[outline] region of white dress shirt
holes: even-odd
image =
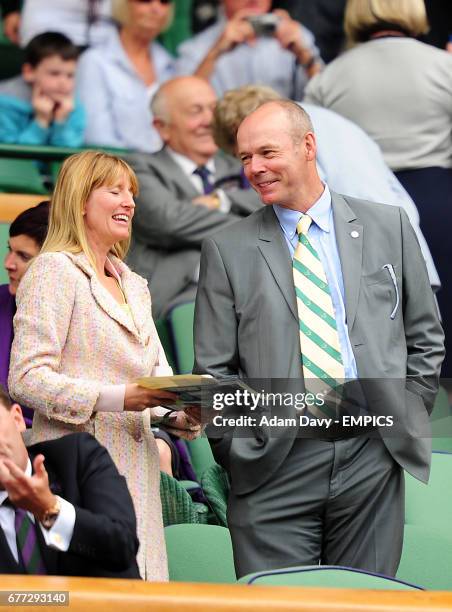
[[[189,158],[173,150],[167,146],[166,149],[169,154],[178,165],[193,185],[200,195],[204,194],[203,182],[200,176],[194,173],[198,166],[196,163]],[[218,209],[220,212],[227,213],[230,211],[231,205],[231,201],[223,189],[215,189],[215,193],[220,197],[220,203]],[[211,181],[213,185],[215,181],[215,163],[214,158],[212,158],[204,165],[211,175]]]

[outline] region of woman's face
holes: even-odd
[[[105,185],[95,189],[91,193],[86,203],[84,211],[84,219],[89,243],[92,248],[102,247],[108,250],[117,242],[128,239],[135,206],[129,180],[124,176],[113,185]]]
[[[4,265],[9,277],[9,291],[11,295],[15,296],[20,281],[27,269],[30,262],[40,251],[40,247],[34,239],[22,233],[21,235],[10,237],[8,243],[8,253],[5,258]]]
[[[129,21],[127,25],[135,31],[152,40],[158,36],[168,23],[172,8],[171,3],[163,3],[158,0],[153,0],[145,2],[138,0],[129,0]]]

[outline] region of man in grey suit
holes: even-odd
[[[243,121],[238,131],[238,149],[247,177],[266,206],[234,227],[204,241],[195,316],[195,372],[217,376],[238,375],[278,391],[309,390],[315,381],[328,387],[327,365],[333,363],[346,381],[345,392],[360,401],[354,413],[363,425],[356,430],[348,428],[344,411],[333,415],[340,424],[331,426],[313,418],[305,431],[293,405],[280,405],[272,412],[282,419],[280,424],[264,421],[265,407],[241,428],[229,420],[223,429],[210,425],[211,444],[217,461],[229,471],[231,482],[228,517],[238,575],[277,567],[324,564],[343,565],[394,575],[401,556],[404,515],[403,468],[424,482],[428,480],[431,450],[428,416],[436,395],[440,367],[444,355],[443,335],[421,251],[405,211],[397,207],[390,207],[331,193],[316,172],[316,141],[308,114],[293,102],[283,100],[264,103]],[[302,416],[320,415],[315,406]],[[320,337],[323,329],[333,340]],[[372,416],[371,423],[363,421],[362,416]],[[227,417],[231,409],[223,408],[222,414]],[[324,305],[313,302],[317,294]]]
[[[135,154],[129,160],[139,179],[140,190],[133,222],[133,241],[128,261],[134,270],[149,280],[153,303],[153,315],[157,318],[173,305],[185,301],[192,301],[195,297],[202,240],[261,207],[259,199],[253,190],[243,188],[240,163],[232,157],[218,153],[212,134],[212,120],[217,95],[206,81],[197,77],[179,77],[166,82],[159,88],[152,101],[154,124],[165,144],[162,150],[154,154]]]

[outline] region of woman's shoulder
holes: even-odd
[[[27,271],[26,275],[57,275],[60,277],[59,282],[64,282],[69,278],[73,278],[77,273],[77,267],[74,260],[74,254],[62,251],[60,252],[45,252],[38,255],[31,263]]]

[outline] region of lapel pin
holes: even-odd
[[[350,235],[351,235],[352,238],[358,238],[359,236],[359,232],[354,230],[355,231],[352,231]]]

